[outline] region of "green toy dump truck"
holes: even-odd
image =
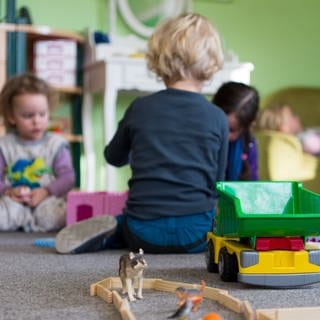
[[[320,282],[320,250],[308,248],[307,237],[320,235],[320,196],[304,188],[300,182],[217,182],[217,189],[219,196],[217,213],[213,232],[208,232],[207,239],[206,263],[208,272],[219,272],[222,281],[237,281],[250,284],[274,287],[286,287],[303,285]]]

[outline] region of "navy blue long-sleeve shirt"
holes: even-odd
[[[169,88],[147,96],[138,98],[130,105],[121,121],[115,134],[111,141],[104,151],[105,158],[109,164],[116,166],[123,166],[129,162],[132,170],[132,176],[129,182],[129,192],[127,205],[123,213],[142,219],[151,219],[166,216],[177,216],[194,214],[211,210],[215,204],[215,182],[224,179],[228,148],[228,130],[227,119],[223,111],[215,106],[199,93]]]

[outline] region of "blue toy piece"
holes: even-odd
[[[55,239],[53,238],[39,238],[41,239],[37,239],[33,241],[33,245],[40,247],[53,248],[57,247],[55,245]]]

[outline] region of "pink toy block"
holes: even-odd
[[[127,192],[89,192],[73,191],[68,194],[67,198],[66,219],[66,224],[69,225],[79,221],[87,219],[94,216],[101,215],[105,214],[115,216],[121,213],[126,201],[127,197]]]
[[[105,197],[105,207],[107,214],[115,216],[121,214],[122,210],[124,207],[128,196],[128,192],[106,192]]]
[[[80,192],[74,191],[68,193],[67,200],[67,217],[66,221],[67,225],[72,224],[78,221],[84,220],[94,216],[103,214],[104,210],[104,196],[105,192]]]

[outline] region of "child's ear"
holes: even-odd
[[[17,123],[15,121],[14,118],[8,118],[8,120],[9,124],[14,125]]]
[[[10,111],[7,115],[7,121],[10,123],[8,124],[15,125],[16,123],[15,118],[11,112]]]

